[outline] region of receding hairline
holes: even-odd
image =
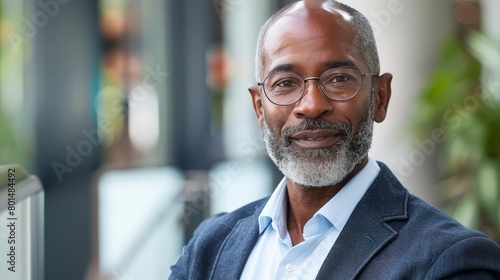
[[[270,17],[262,27],[258,40],[256,58],[256,79],[261,80],[262,78],[266,52],[265,47],[269,31],[274,24],[280,19],[291,12],[297,11],[301,9],[315,8],[323,10],[330,13],[334,16],[341,16],[335,21],[345,28],[349,28],[354,33],[354,46],[365,51],[360,51],[363,60],[371,72],[379,73],[380,69],[378,58],[378,54],[372,30],[365,16],[355,9],[342,3],[335,1],[299,1],[288,5],[278,11]],[[371,40],[375,49],[375,54],[370,53],[366,53],[367,46],[360,46],[360,42],[366,45],[366,40]],[[365,22],[360,22],[359,17],[363,17]],[[363,30],[368,27],[370,30]]]

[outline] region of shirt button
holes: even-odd
[[[294,268],[293,264],[291,263],[287,263],[289,264],[286,264],[285,268],[288,272],[292,272]]]

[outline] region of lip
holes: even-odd
[[[333,145],[338,141],[340,134],[337,130],[306,130],[297,133],[291,136],[291,141],[296,144],[304,148],[316,149],[321,148],[329,147]]]

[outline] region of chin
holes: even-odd
[[[320,181],[316,180],[303,180],[305,181],[298,180],[296,181],[290,178],[290,180],[297,184],[298,184],[307,188],[323,188],[336,185],[341,182],[344,178],[332,180],[325,181],[321,180]],[[297,181],[301,181],[302,182],[297,182]]]
[[[326,160],[323,158],[319,158],[315,161],[310,159],[306,162],[298,160],[289,160],[285,166],[278,167],[287,178],[296,183],[308,187],[325,187],[335,185],[339,183],[346,178],[347,175],[352,171],[353,167],[348,166],[334,162],[331,158]]]

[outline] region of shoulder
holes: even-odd
[[[479,231],[469,229],[458,222],[436,207],[410,193],[399,181],[393,173],[383,163],[379,162],[381,169],[380,173],[377,179],[374,183],[375,187],[371,191],[370,198],[375,200],[379,203],[384,203],[389,208],[393,210],[382,211],[387,216],[393,216],[393,218],[387,218],[386,221],[394,224],[397,231],[402,230],[406,230],[413,231],[415,235],[422,237],[432,234],[433,238],[438,238],[450,239],[451,242],[472,236],[486,236]]]
[[[450,245],[461,240],[473,237],[487,237],[484,233],[466,227],[434,206],[411,194],[410,193],[408,203],[408,223],[412,229],[417,230],[422,237],[426,236],[447,243]]]
[[[441,251],[440,255],[436,257],[426,275],[426,279],[436,279],[461,277],[460,279],[500,279],[500,246],[482,234],[471,232],[467,234],[462,234],[460,238],[456,238],[445,248]]]
[[[395,219],[386,221],[387,225],[397,232],[397,236],[387,249],[395,257],[394,261],[398,260],[413,263],[422,269],[419,276],[428,279],[439,279],[449,277],[461,276],[470,273],[484,273],[473,276],[486,275],[484,280],[493,275],[500,278],[500,265],[498,261],[500,257],[500,246],[490,239],[484,233],[466,227],[434,206],[428,203],[404,190],[405,192],[404,214]],[[386,170],[383,175],[390,185],[391,192],[403,192],[404,187],[395,178],[393,174]]]
[[[415,249],[414,252],[425,252],[428,257],[428,269],[426,273],[425,279],[459,278],[462,279],[496,279],[500,278],[500,246],[480,231],[467,228],[441,211],[421,200],[410,195],[409,208],[408,230],[414,233],[408,235],[412,236],[412,244],[407,244]]]
[[[195,231],[193,237],[183,249],[181,254],[174,265],[171,268],[171,275],[169,279],[208,279],[213,272],[215,266],[221,249],[231,233],[241,221],[247,221],[249,226],[244,229],[249,231],[251,227],[257,228],[257,218],[265,204],[268,198],[265,198],[249,204],[229,213],[222,213],[211,216],[201,223]]]
[[[389,197],[398,203],[392,203],[396,212],[402,214],[391,219],[386,220],[399,234],[406,237],[410,240],[417,240],[426,239],[425,244],[432,244],[434,249],[445,248],[451,246],[455,243],[469,238],[478,237],[488,239],[485,234],[477,230],[469,229],[436,207],[412,194],[399,182],[391,171],[386,166],[382,164],[381,172],[382,182],[389,190],[383,194],[386,198]]]

